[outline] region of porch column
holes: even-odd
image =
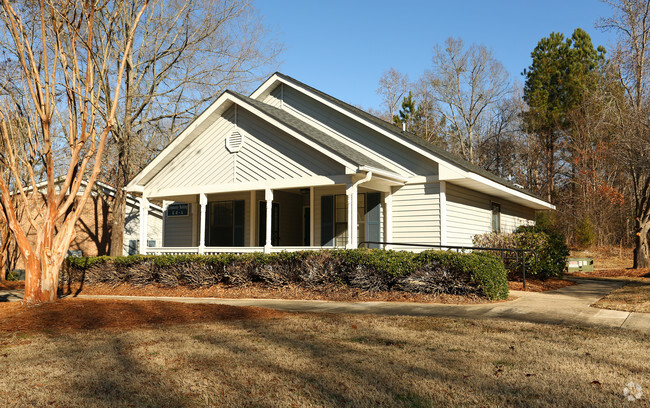
[[[271,252],[272,242],[272,211],[273,191],[270,189],[265,189],[266,211],[266,237],[264,249],[265,254]]]
[[[208,201],[206,193],[199,193],[200,214],[199,245],[198,250],[199,254],[204,254],[205,250],[206,220],[206,210]]]
[[[393,242],[393,235],[392,226],[393,222],[392,195],[392,187],[390,191],[385,194],[384,199],[385,209],[384,224],[384,242]],[[392,245],[385,245],[384,249],[388,250],[392,249]]]
[[[310,188],[310,242],[310,246],[314,247],[315,243],[315,238],[314,234],[315,228],[315,208],[314,204],[315,200],[314,193],[315,193],[315,189],[312,185]]]
[[[356,183],[349,183],[346,188],[347,204],[347,240],[346,249],[352,249],[356,248],[358,243],[357,234],[358,225],[357,218],[357,205],[358,197],[357,193],[358,189]]]
[[[440,221],[440,245],[447,245],[447,212],[446,201],[447,203],[446,194],[446,182],[441,180],[440,185],[439,201]]]
[[[148,222],[149,202],[144,193],[140,200],[139,217],[140,215],[139,225],[140,229],[139,254],[146,255],[147,243]]]

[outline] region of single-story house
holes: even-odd
[[[206,253],[298,250],[312,248],[355,248],[361,241],[382,241],[385,248],[401,248],[397,243],[471,246],[473,235],[493,231],[513,231],[518,225],[534,223],[536,210],[553,209],[550,203],[402,129],[283,74],[275,73],[248,97],[227,90],[129,183],[127,191],[141,195],[143,211],[151,200],[162,201],[164,212],[162,246],[148,248],[141,239],[140,253]],[[142,224],[141,235],[148,234],[146,218]]]
[[[115,188],[103,182],[96,182],[89,198],[76,225],[76,234],[68,252],[73,255],[93,256],[110,254],[112,216],[110,204],[115,195]],[[123,242],[123,255],[137,254],[141,237],[139,219],[141,198],[128,193],[126,207]],[[162,232],[163,212],[161,207],[150,203],[148,214],[148,222],[147,245],[153,247],[162,245]],[[0,269],[17,270],[24,269],[15,245],[11,244],[2,258],[7,262]],[[22,225],[27,231],[27,238],[35,242],[35,234],[26,218],[26,214],[19,210]],[[87,183],[84,179],[77,195],[81,196],[85,190]],[[63,179],[57,179],[54,186],[58,189],[63,183]],[[46,182],[37,184],[37,188],[42,189],[46,188]],[[31,195],[32,188],[28,187],[24,192]]]

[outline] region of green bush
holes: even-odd
[[[489,233],[475,236],[473,240],[475,246],[502,248],[525,249],[534,250],[537,256],[536,260],[531,254],[526,253],[526,270],[528,274],[544,279],[549,277],[558,276],[563,273],[569,253],[564,236],[552,230],[544,230],[544,227],[536,226],[521,226],[513,233]],[[511,260],[510,265],[514,267],[515,262]],[[514,257],[515,253],[507,254],[510,257]],[[521,273],[521,268],[516,271]]]
[[[421,293],[446,293],[462,295],[478,295],[493,299],[505,299],[508,295],[506,272],[500,259],[492,255],[481,253],[459,254],[454,252],[436,251],[427,251],[419,253],[370,249],[314,251],[272,253],[201,255],[173,255],[151,256],[134,255],[125,257],[71,257],[67,259],[61,279],[62,285],[77,281],[92,283],[128,283],[136,285],[158,284],[170,287],[180,286],[204,287],[220,283],[232,285],[244,285],[257,282],[276,287],[288,284],[297,284],[317,290],[324,285],[341,284],[369,291],[398,290]]]

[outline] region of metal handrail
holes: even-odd
[[[461,250],[472,250],[495,251],[500,252],[500,255],[506,269],[511,269],[505,263],[505,253],[510,252],[514,252],[516,255],[516,265],[521,264],[522,268],[523,288],[525,291],[526,287],[526,252],[532,253],[534,257],[534,265],[537,265],[537,254],[535,250],[530,249],[508,248],[483,247],[467,246],[441,245],[419,244],[376,241],[361,241],[358,245],[358,249],[363,245],[368,246],[368,244],[378,245],[405,246],[425,248],[445,248],[449,250],[455,250],[458,252]],[[521,254],[521,263],[520,260],[520,252]]]

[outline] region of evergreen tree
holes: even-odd
[[[560,147],[563,135],[570,131],[571,123],[569,113],[580,105],[586,92],[597,86],[602,67],[605,61],[605,51],[603,47],[594,48],[589,35],[578,27],[570,38],[566,38],[560,33],[551,33],[549,37],[542,39],[531,54],[533,64],[523,73],[526,78],[523,97],[530,109],[523,115],[528,131],[535,134],[543,151],[544,174],[543,189],[547,199],[551,199],[555,190],[556,178],[560,172],[559,159]]]
[[[402,106],[397,115],[393,115],[393,124],[400,126],[406,124],[406,130],[412,131],[413,116],[416,111],[415,103],[412,94],[410,90],[408,95],[404,97],[402,102]]]

